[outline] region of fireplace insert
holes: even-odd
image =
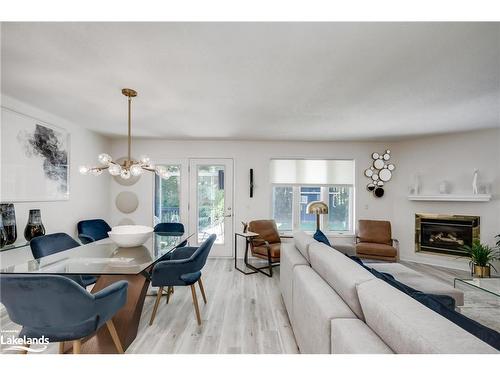
[[[443,254],[461,256],[466,256],[467,252],[463,248],[463,246],[471,246],[473,241],[479,238],[480,219],[479,216],[449,215],[420,214],[415,214],[415,237],[416,251],[428,252],[436,254]]]

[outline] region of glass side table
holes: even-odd
[[[500,277],[493,277],[491,278],[454,278],[454,287],[464,292],[464,306],[459,308],[461,313],[472,319],[477,321],[482,324],[500,332]]]

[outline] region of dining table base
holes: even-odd
[[[131,345],[137,335],[139,323],[143,308],[146,295],[150,282],[143,274],[136,275],[101,275],[92,289],[93,294],[116,282],[122,280],[128,281],[127,299],[126,303],[117,313],[112,319],[124,351]],[[82,354],[117,354],[118,352],[106,324],[104,324],[96,333],[82,340],[81,351]],[[72,342],[66,342],[63,349],[64,353],[73,353]]]

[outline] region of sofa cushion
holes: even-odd
[[[381,338],[374,333],[362,320],[356,319],[339,318],[331,320],[331,330],[332,354],[393,354],[393,351],[383,342]]]
[[[375,279],[357,286],[359,298],[365,317],[367,325],[396,353],[420,354],[429,353],[453,354],[457,353],[499,353],[495,349],[428,308],[381,280]]]
[[[293,233],[293,234],[295,245],[295,246],[300,252],[305,259],[309,262],[309,255],[308,253],[310,244],[315,243],[315,239],[311,236],[302,231],[297,231]]]
[[[288,314],[291,320],[292,314],[293,275],[293,269],[297,266],[305,266],[309,267],[309,263],[302,255],[293,243],[282,243],[282,248],[280,266],[280,289]]]
[[[397,257],[397,249],[392,246],[384,244],[372,243],[360,242],[355,245],[356,249],[356,253],[362,255],[373,255],[385,257]]]
[[[315,240],[324,244],[331,247],[330,241],[329,241],[327,237],[322,231],[318,229],[313,236],[314,240]]]
[[[399,263],[372,263],[368,265],[378,271],[392,274],[395,278],[397,280],[413,288],[428,294],[445,295],[452,297],[455,301],[455,306],[463,306],[464,302],[464,293],[460,290],[452,286],[433,278],[427,277],[418,272],[411,269]]]
[[[354,314],[337,293],[313,270],[309,267],[301,266],[296,266],[293,271],[293,304],[292,325],[295,337],[301,353],[330,353],[331,349],[331,320],[335,318],[356,318]]]
[[[311,266],[337,293],[360,319],[363,319],[363,313],[357,296],[356,285],[375,278],[373,275],[358,264],[338,251],[320,243],[314,243],[309,246],[309,251]]]

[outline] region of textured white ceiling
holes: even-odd
[[[126,132],[126,99],[119,93],[122,87],[132,87],[140,93],[133,103],[133,130],[135,135],[164,137],[171,139],[242,139],[297,140],[387,139],[500,126],[500,23],[151,23],[3,23],[2,28],[2,92],[103,134],[123,136]]]

